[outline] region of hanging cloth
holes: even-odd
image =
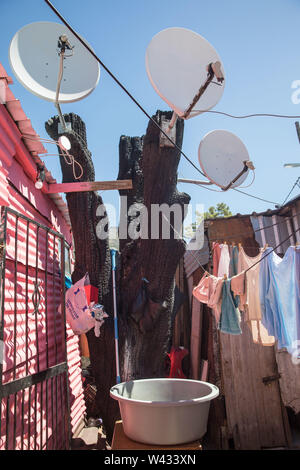
[[[240,326],[240,321],[241,319],[240,312],[237,306],[237,302],[231,290],[230,285],[230,279],[228,279],[223,281],[222,296],[222,301],[221,314],[219,324],[219,328],[221,332],[236,335],[242,333]]]
[[[239,251],[237,246],[233,246],[231,250],[230,257],[229,272],[229,276],[230,278],[238,274],[238,265]]]
[[[273,335],[271,337],[264,325],[261,321],[262,317],[261,305],[260,304],[259,279],[260,265],[259,261],[261,260],[263,249],[261,248],[258,255],[254,257],[251,257],[246,254],[242,246],[240,246],[238,261],[238,272],[240,273],[251,267],[256,263],[259,263],[245,273],[245,285],[244,294],[240,296],[240,300],[239,309],[244,312],[244,319],[251,331],[253,342],[267,346],[271,346],[275,344],[275,339]]]
[[[221,245],[218,243],[214,242],[212,245],[212,249],[213,267],[213,275],[217,277],[218,275],[218,270],[221,252]]]
[[[210,293],[211,293],[210,297],[209,297],[207,305],[212,309],[212,312],[215,318],[217,326],[219,324],[221,312],[222,302],[222,293],[223,285],[224,281],[223,278],[218,278],[214,277],[213,285],[213,289],[211,289]]]
[[[274,251],[262,260],[260,270],[260,297],[262,313],[262,322],[270,334],[274,335],[278,342],[278,348],[286,348],[291,354],[295,349],[295,342],[299,339],[297,329],[297,313],[299,306],[299,298],[297,294],[299,290],[297,283],[299,279],[299,275],[296,271],[296,257],[298,250],[293,247],[289,247],[283,258],[279,257]],[[267,248],[266,254],[272,249]]]
[[[209,288],[209,273],[205,272],[199,283],[193,290],[193,295],[199,302],[206,303],[208,302]]]
[[[222,246],[221,244],[221,251],[218,269],[218,277],[222,278],[225,274],[228,278],[229,276],[229,268],[230,258],[228,246],[227,244],[223,244]]]
[[[296,284],[296,323],[297,335],[297,339],[300,340],[300,247],[296,247],[295,262],[295,268],[296,280],[295,278]]]

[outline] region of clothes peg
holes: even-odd
[[[223,280],[227,280],[227,275],[225,274],[224,273]]]
[[[264,246],[264,252],[266,249],[266,247],[267,249],[269,245],[266,243]]]
[[[239,251],[242,247],[242,244],[240,243],[238,243],[238,245]]]

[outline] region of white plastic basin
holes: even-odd
[[[125,434],[131,439],[141,443],[161,445],[175,445],[194,441],[200,438],[206,433],[210,401],[219,395],[219,389],[215,385],[197,380],[159,378],[128,381],[111,387],[110,394],[112,398],[118,400]]]

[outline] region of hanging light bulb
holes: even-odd
[[[35,184],[35,188],[38,189],[42,189],[44,180],[45,180],[45,171],[44,167],[42,167],[38,166],[38,172]]]
[[[62,149],[67,151],[71,149],[71,144],[69,139],[64,135],[63,135],[59,137],[58,141],[59,145]]]

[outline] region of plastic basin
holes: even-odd
[[[166,445],[171,445],[187,443],[199,439],[206,433],[210,401],[219,396],[219,389],[215,385],[197,380],[158,378],[128,381],[113,386],[110,391],[110,395],[113,399],[118,400],[125,434],[131,439],[145,444]]]

